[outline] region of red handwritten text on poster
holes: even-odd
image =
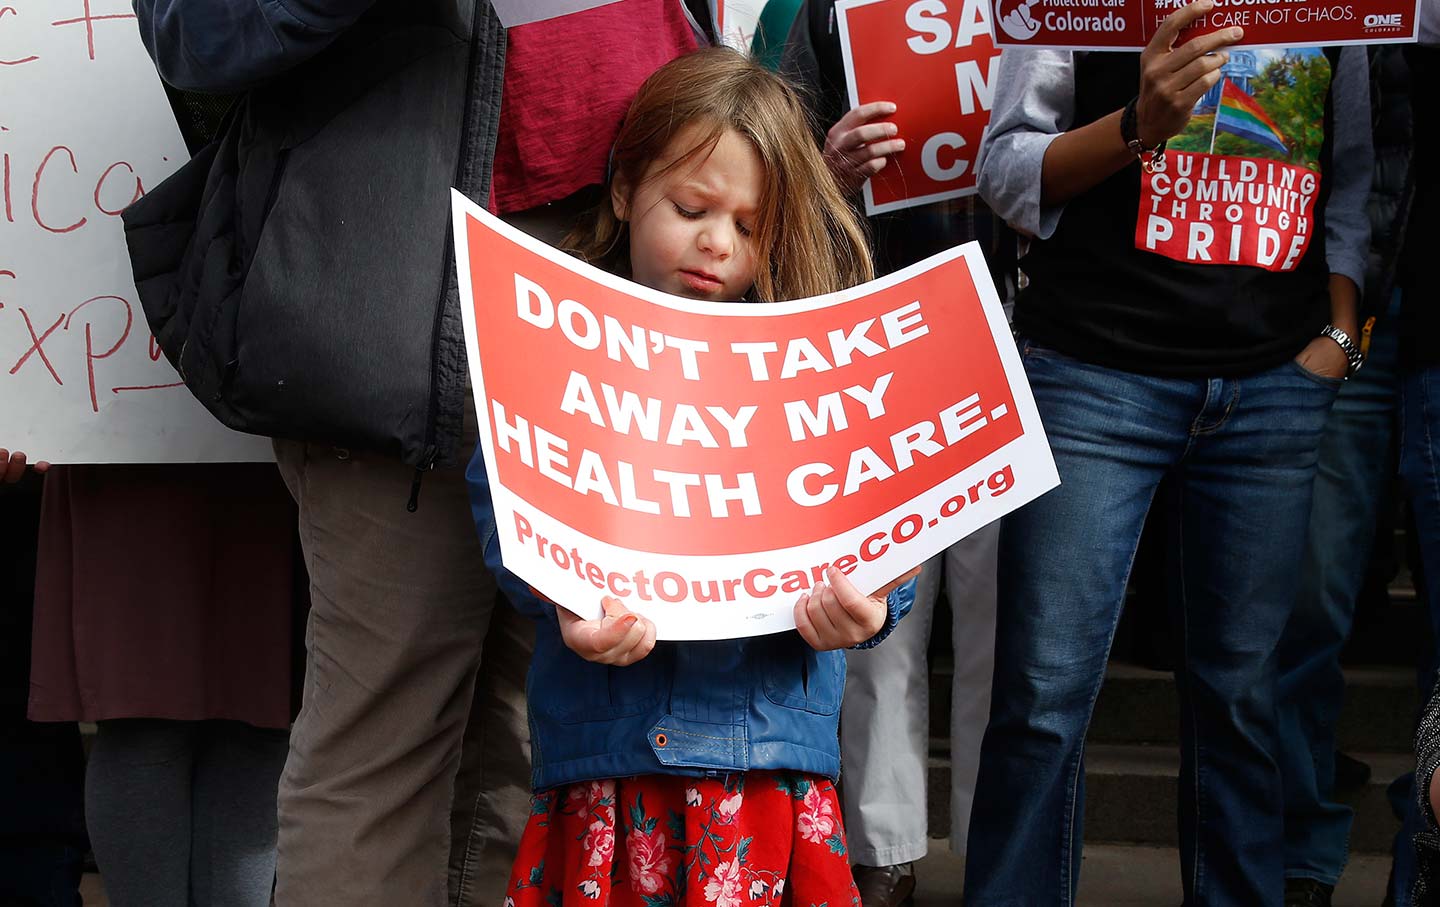
[[[123,0],[0,0],[0,79],[4,79],[4,105],[0,107],[0,422],[7,430],[1,443],[54,462],[149,462],[264,458],[264,444],[221,429],[181,387],[179,378],[158,353],[139,310],[120,217],[124,209],[176,169],[188,156],[163,88],[141,42],[134,10]]]

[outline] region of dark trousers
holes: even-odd
[[[74,723],[54,724],[27,722],[33,590],[41,479],[30,475],[17,485],[0,485],[0,805],[0,907],[80,907],[79,887],[86,844],[83,810],[84,760],[78,728]]]

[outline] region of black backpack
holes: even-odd
[[[226,426],[240,431],[379,451],[422,468],[456,459],[468,375],[449,234],[451,185],[480,200],[487,198],[503,67],[504,34],[487,3],[477,3],[472,22],[462,22],[454,1],[382,0],[323,53],[236,99],[213,140],[182,168],[126,210],[123,218],[140,301],[157,342],[197,399]]]

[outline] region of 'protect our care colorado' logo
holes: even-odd
[[[1034,9],[1039,5],[1040,0],[1003,0],[998,6],[998,19],[1000,26],[1009,37],[1016,41],[1026,41],[1034,38],[1041,28],[1041,24],[1033,14]]]

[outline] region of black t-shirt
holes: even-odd
[[[1337,56],[1331,51],[1233,50],[1225,81],[1198,104],[1187,129],[1170,142],[1163,172],[1147,176],[1135,162],[1068,203],[1051,238],[1034,241],[1020,266],[1029,279],[1014,312],[1017,330],[1038,343],[1107,367],[1163,376],[1222,376],[1255,373],[1293,358],[1330,319],[1324,216],[1331,145],[1330,82]],[[1125,106],[1139,85],[1139,54],[1092,53],[1076,55],[1074,127],[1081,127]]]

